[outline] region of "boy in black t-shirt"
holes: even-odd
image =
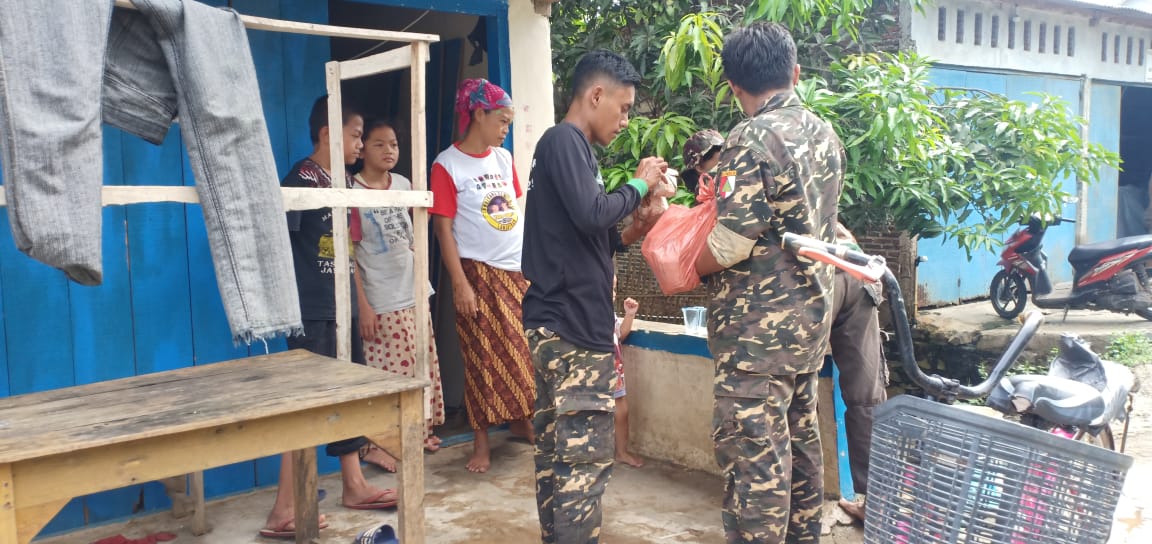
[[[332,230],[332,209],[319,209],[288,212],[287,217],[305,335],[287,339],[288,349],[304,349],[317,354],[336,357],[336,323],[334,273],[335,269]],[[365,461],[380,464],[382,452],[370,444],[366,438],[360,437],[328,444],[326,454],[340,458],[343,487],[342,503],[347,508],[365,510],[393,508],[397,503],[397,496],[394,489],[383,490],[367,484],[360,465],[361,450]],[[327,97],[323,96],[314,103],[309,119],[310,134],[314,149],[311,155],[297,163],[282,182],[282,186],[322,188],[331,187]],[[260,536],[276,538],[292,538],[295,534],[293,468],[290,454],[286,453],[281,458],[280,483],[274,505]],[[346,165],[354,163],[363,146],[361,138],[364,124],[362,115],[346,107],[343,113],[344,161]],[[364,364],[360,334],[353,334],[352,356],[355,363]],[[357,332],[356,314],[357,306],[353,304],[352,330]],[[350,175],[343,183],[350,187]],[[327,527],[321,518],[321,528]],[[357,299],[354,291],[350,300]]]

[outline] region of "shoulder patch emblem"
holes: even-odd
[[[735,182],[737,171],[733,170],[722,171],[720,178],[718,193],[719,198],[726,198],[732,194],[734,190]]]

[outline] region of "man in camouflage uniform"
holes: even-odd
[[[781,249],[782,235],[791,232],[833,242],[844,163],[843,147],[830,126],[803,107],[793,88],[799,77],[795,46],[789,32],[778,24],[760,23],[734,31],[725,41],[721,60],[735,96],[749,117],[732,130],[721,153],[717,206],[718,221],[697,264],[698,273],[711,274],[714,295],[709,307],[709,346],[716,363],[714,430],[715,451],[726,481],[722,517],[729,543],[818,543],[823,499],[822,463],[817,420],[817,374],[827,348],[832,320],[833,268],[794,255]]]

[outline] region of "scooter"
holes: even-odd
[[[1014,318],[1024,310],[1030,290],[1033,303],[1040,308],[1068,310],[1073,309],[1103,310],[1126,314],[1133,313],[1152,321],[1152,286],[1149,281],[1148,267],[1152,262],[1152,235],[1129,237],[1103,242],[1076,246],[1067,257],[1074,270],[1074,281],[1071,288],[1054,289],[1047,272],[1047,257],[1042,248],[1042,241],[1048,227],[1065,223],[1075,223],[1071,219],[1033,215],[1022,228],[1014,233],[1007,241],[998,264],[1002,269],[994,276],[989,289],[991,302],[997,314],[1008,319]]]

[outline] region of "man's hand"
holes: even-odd
[[[626,316],[635,316],[638,311],[639,305],[637,301],[632,298],[626,298],[623,303],[624,312]]]
[[[634,178],[642,180],[647,184],[650,193],[654,192],[660,185],[664,183],[664,172],[668,166],[665,160],[659,157],[646,157],[640,161],[639,165],[635,173]]]

